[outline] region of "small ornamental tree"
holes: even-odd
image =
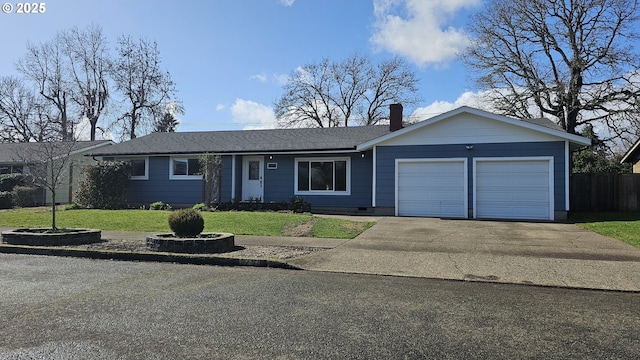
[[[168,219],[169,225],[174,234],[180,238],[189,237],[197,237],[204,229],[204,220],[201,214],[197,211],[191,208],[179,210],[170,214]]]
[[[124,207],[125,203],[125,190],[130,177],[130,166],[128,162],[109,161],[105,161],[94,165],[89,165],[83,169],[84,178],[80,183],[79,189],[76,193],[76,201],[82,206],[87,208],[106,209],[116,209]]]

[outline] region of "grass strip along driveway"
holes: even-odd
[[[231,211],[227,212],[201,212],[205,222],[205,232],[227,232],[241,235],[282,236],[292,235],[290,230],[302,227],[309,229],[299,235],[327,238],[350,239],[355,237],[373,225],[373,222],[356,222],[343,219],[319,217],[305,214],[299,214],[275,212],[254,212]],[[149,210],[57,210],[56,215],[58,228],[91,228],[105,230],[137,231],[146,232],[170,232],[168,224],[168,217],[171,211]],[[0,227],[50,227],[51,219],[51,211],[47,208],[24,208],[20,209],[4,210],[0,212]]]
[[[635,247],[640,248],[640,212],[581,212],[577,213],[572,213],[569,220],[584,228],[594,231],[600,234],[620,240]]]

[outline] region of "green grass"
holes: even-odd
[[[373,224],[363,225],[359,222],[330,218],[319,218],[309,215],[273,212],[202,212],[205,222],[205,232],[228,232],[241,235],[281,236],[284,227],[294,227],[317,218],[312,232],[315,237],[336,238],[353,238]],[[170,232],[167,220],[170,211],[132,210],[64,210],[60,209],[56,213],[57,218],[56,225],[61,228],[92,228],[104,230],[112,230],[154,232]],[[39,208],[26,208],[0,211],[0,227],[50,227],[51,219],[51,209]]]
[[[318,218],[312,230],[314,237],[327,238],[340,238],[349,239],[354,238],[365,230],[374,225],[374,222],[357,222],[341,219],[328,218]]]
[[[640,212],[586,212],[582,213],[571,213],[570,220],[582,227],[596,232],[603,235],[617,239],[636,247],[640,248]]]

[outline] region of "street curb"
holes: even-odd
[[[85,258],[107,260],[135,261],[154,262],[167,262],[183,264],[202,265],[266,267],[293,270],[303,270],[303,269],[287,263],[271,260],[261,259],[239,258],[208,256],[172,253],[130,252],[97,250],[65,249],[50,247],[40,247],[2,244],[0,247],[0,253],[38,255],[68,257]]]

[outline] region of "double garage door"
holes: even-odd
[[[471,175],[467,158],[456,158],[452,159],[418,159],[396,160],[396,213],[400,216],[448,217],[465,218],[471,216],[475,218],[508,219],[530,219],[553,220],[553,197],[552,158],[477,158],[472,160]]]

